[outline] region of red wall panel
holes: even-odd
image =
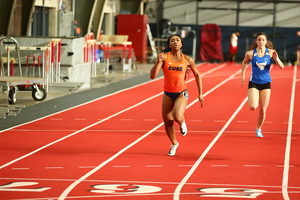
[[[117,34],[120,35],[127,35],[129,36],[128,41],[132,41],[132,46],[134,50],[137,62],[138,61],[144,63],[147,61],[147,29],[148,17],[147,15],[127,14],[119,14],[117,18]]]

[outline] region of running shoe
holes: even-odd
[[[187,134],[187,127],[184,119],[183,122],[180,126],[180,130],[183,137],[184,136]]]
[[[176,152],[176,148],[177,149],[179,145],[178,141],[176,145],[173,145],[172,143],[170,150],[168,154],[170,156],[174,156]]]
[[[261,129],[256,129],[257,138],[258,137],[263,137],[262,132],[261,134]]]

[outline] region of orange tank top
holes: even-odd
[[[185,76],[187,68],[187,64],[186,59],[184,54],[181,54],[182,58],[183,59],[179,62],[173,62],[171,59],[171,52],[168,52],[166,61],[164,63],[163,67],[162,67],[164,75],[164,91],[167,92],[171,92],[175,93],[184,91],[187,87],[185,80]]]

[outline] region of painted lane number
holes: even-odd
[[[153,186],[142,185],[128,184],[103,184],[99,185],[96,185],[90,186],[96,189],[90,190],[88,191],[96,193],[100,193],[113,194],[111,193],[118,194],[125,194],[132,193],[136,194],[147,193],[152,193],[157,192],[161,190],[161,188]]]
[[[36,185],[39,183],[37,182],[13,182],[3,185],[0,186],[0,191],[6,191],[23,192],[42,192],[47,190],[51,188],[49,187],[31,188],[22,188],[20,187],[24,187]]]
[[[201,188],[197,190],[203,193],[198,196],[215,197],[221,197],[238,198],[255,198],[260,195],[267,192],[266,190],[251,189],[235,188]]]

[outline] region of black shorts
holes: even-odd
[[[176,93],[166,92],[164,90],[164,93],[174,101],[175,101],[180,94],[183,93],[183,95],[187,100],[189,95],[188,94],[187,88],[186,90],[185,90],[181,92]]]
[[[271,89],[271,83],[269,82],[264,84],[260,84],[254,83],[250,81],[249,82],[248,89],[251,88],[256,88],[258,90]]]

